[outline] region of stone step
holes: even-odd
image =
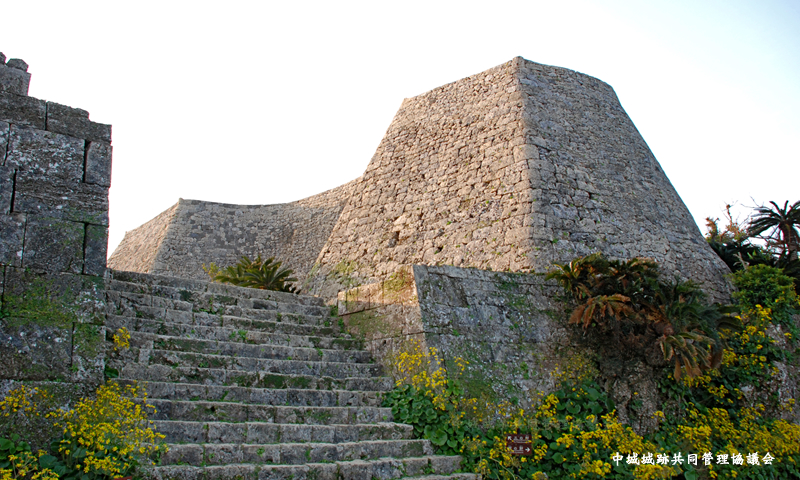
[[[360,460],[371,460],[391,456],[397,458],[425,456],[431,454],[432,450],[429,440],[399,439],[397,440],[370,440],[359,442],[312,442],[272,444],[178,444],[168,445],[169,451],[161,457],[161,465],[187,464],[196,466],[209,465],[254,463],[265,463],[289,465],[328,462]]]
[[[118,381],[123,385],[135,383],[144,386],[148,394],[148,398],[187,401],[215,401],[238,402],[262,405],[302,407],[343,407],[347,406],[362,407],[379,407],[382,402],[382,392],[376,391],[331,389],[325,390],[315,390],[291,388],[274,389],[270,388],[257,388],[233,386],[225,386],[158,381],[142,382],[123,378]]]
[[[108,315],[106,326],[113,331],[123,327],[133,331],[185,338],[225,341],[258,345],[268,344],[310,348],[334,349],[341,350],[359,348],[361,343],[349,338],[338,338],[330,336],[311,336],[303,334],[298,335],[281,331],[269,331],[247,330],[240,328],[220,326],[205,326],[113,315]],[[331,333],[332,329],[323,329]],[[282,325],[278,323],[273,325]]]
[[[396,451],[389,454],[393,457],[375,458],[368,457],[355,459],[334,461],[325,458],[303,464],[270,464],[268,458],[275,458],[276,454],[264,450],[253,463],[236,463],[232,461],[225,465],[216,465],[203,467],[167,465],[153,468],[148,473],[153,480],[165,480],[169,479],[194,480],[230,479],[253,480],[376,480],[412,479],[417,480],[478,480],[479,475],[467,473],[453,473],[460,468],[461,458],[457,456],[408,456]],[[266,446],[243,446],[244,448],[255,447],[256,453]],[[317,453],[313,451],[307,455],[313,459]],[[224,456],[233,460],[234,456]]]
[[[391,390],[393,383],[389,377],[321,377],[317,375],[301,375],[274,373],[259,371],[231,370],[212,368],[186,367],[171,367],[163,364],[145,365],[135,363],[119,364],[119,378],[130,380],[153,382],[157,381],[238,387],[277,389],[291,388],[317,390],[345,390],[386,391]],[[116,368],[118,364],[110,363],[110,368]]]
[[[208,295],[206,302],[199,304],[149,295],[125,292],[107,291],[106,295],[107,303],[106,310],[108,314],[125,315],[144,318],[185,317],[187,313],[204,314],[212,316],[230,315],[235,316],[268,320],[278,320],[306,324],[322,325],[331,322],[330,309],[325,307],[308,306],[296,304],[288,304],[256,299],[237,299]],[[236,302],[234,305],[225,302]],[[181,315],[175,312],[186,312]]]
[[[106,289],[112,291],[143,294],[198,303],[204,303],[207,294],[236,299],[255,299],[290,304],[327,308],[324,299],[317,297],[281,292],[240,287],[232,285],[206,281],[137,273],[116,271],[111,270],[106,282]],[[232,305],[236,302],[226,302]]]
[[[154,420],[155,429],[166,437],[164,441],[168,443],[208,443],[212,444],[229,443],[267,444],[313,442],[338,443],[387,440],[413,439],[413,426],[388,422],[368,424],[315,425],[295,424],[279,424],[259,422],[245,422],[239,423],[200,421]]]
[[[336,325],[331,327],[331,320],[326,320],[327,324],[306,324],[304,318],[288,314],[284,316],[278,313],[269,319],[259,319],[240,317],[228,315],[211,315],[205,312],[196,312],[167,309],[164,316],[128,316],[112,314],[107,315],[111,318],[118,317],[154,320],[180,324],[213,327],[222,327],[269,332],[278,332],[296,335],[323,336],[332,336],[344,338],[351,338],[349,334],[343,331],[343,326]]]
[[[393,416],[390,408],[368,407],[310,407],[259,405],[221,401],[201,401],[156,399],[150,398],[147,402],[156,408],[156,412],[149,417],[154,420],[207,421],[242,422],[262,422],[280,424],[297,424],[318,425],[341,424],[361,424],[393,421]],[[141,399],[136,400],[141,403]]]
[[[106,282],[107,289],[123,291],[125,287],[139,290],[129,290],[138,293],[148,293],[166,297],[182,290],[192,293],[220,293],[230,296],[245,298],[255,298],[317,306],[326,306],[323,298],[312,296],[267,290],[255,289],[202,280],[180,278],[176,277],[113,270],[109,270],[109,275]]]
[[[216,355],[266,359],[287,359],[307,361],[322,361],[326,362],[368,364],[373,361],[370,353],[365,350],[335,350],[318,348],[298,347],[293,347],[281,345],[256,345],[226,340],[210,340],[178,337],[153,333],[131,331],[130,348],[119,352],[120,356],[129,358],[138,358],[146,351],[156,349],[177,352],[203,352]]]
[[[383,367],[379,364],[334,362],[306,360],[295,360],[290,356],[285,359],[280,359],[244,357],[186,352],[178,352],[170,350],[152,349],[146,362],[140,357],[140,361],[152,365],[166,365],[172,367],[194,367],[260,373],[275,373],[285,375],[318,376],[337,378],[362,377],[381,377]],[[324,357],[324,351],[319,355]]]

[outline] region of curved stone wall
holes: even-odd
[[[273,257],[283,261],[283,265],[294,270],[297,278],[304,278],[311,269],[318,254],[338,218],[344,203],[349,197],[354,181],[334,189],[292,203],[269,205],[235,205],[182,199],[174,206],[135,230],[127,232],[122,242],[109,260],[109,266],[113,269],[200,279],[208,278],[201,266],[213,263],[223,267],[234,264],[244,255],[254,257],[259,254],[264,258]]]

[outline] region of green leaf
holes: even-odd
[[[563,463],[565,460],[565,458],[558,452],[554,454],[552,458],[554,462],[559,463]]]
[[[429,439],[433,443],[439,446],[443,446],[448,440],[447,433],[443,430],[430,425],[425,426],[425,437]]]
[[[595,401],[599,398],[600,394],[597,390],[591,387],[586,387],[584,390],[587,392],[588,396],[591,401]]]

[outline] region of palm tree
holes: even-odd
[[[772,230],[769,235],[761,237],[766,239],[768,243],[777,244],[781,250],[780,257],[797,258],[800,251],[800,214],[800,201],[795,202],[790,208],[787,200],[782,208],[772,200],[771,203],[774,208],[763,206],[756,208],[756,213],[750,222],[749,231],[750,236],[760,236],[768,230]]]

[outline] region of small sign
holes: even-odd
[[[507,433],[506,436],[506,445],[513,455],[523,455],[527,456],[532,455],[532,438],[531,434]]]

